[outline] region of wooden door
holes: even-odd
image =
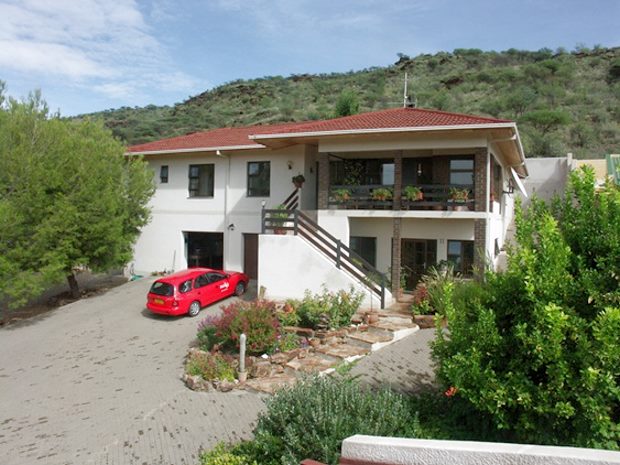
[[[437,240],[413,239],[401,239],[401,265],[407,274],[406,281],[405,290],[413,290],[428,268],[436,264],[436,256]]]
[[[243,233],[244,241],[244,273],[248,275],[250,279],[257,279],[258,261],[258,234],[254,233]]]

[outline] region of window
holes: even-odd
[[[450,185],[464,185],[473,186],[474,182],[474,159],[468,158],[450,159]]]
[[[168,183],[168,177],[169,169],[168,165],[162,165],[160,168],[160,182],[163,183]]]
[[[179,285],[179,292],[181,293],[185,293],[189,292],[192,288],[192,281],[190,280],[186,280]]]
[[[171,296],[174,294],[174,290],[173,286],[167,283],[156,281],[151,287],[150,292],[157,295],[166,296]]]
[[[376,237],[370,237],[350,236],[350,248],[361,257],[373,266],[376,266]]]
[[[210,283],[209,282],[208,275],[207,273],[204,274],[199,276],[195,279],[194,288],[197,289],[205,286]]]
[[[213,272],[207,274],[207,278],[209,283],[215,283],[224,279],[226,277],[225,276],[219,273]]]
[[[189,165],[189,197],[213,197],[214,193],[214,164],[202,164],[198,165]]]
[[[266,161],[261,162],[248,162],[247,190],[247,197],[268,197],[270,194],[270,162]]]
[[[473,275],[474,247],[474,241],[464,241],[448,240],[448,249],[447,258],[449,262],[453,263],[454,267],[454,271],[468,277]]]
[[[394,184],[394,163],[393,159],[347,159],[347,160],[330,161],[330,184],[335,185],[350,185],[354,186],[361,185],[383,185],[390,186]]]

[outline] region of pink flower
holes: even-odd
[[[452,386],[444,392],[444,395],[447,397],[452,397],[458,392],[458,388]]]

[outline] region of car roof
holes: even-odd
[[[208,268],[190,268],[192,269],[183,270],[157,279],[157,281],[172,284],[177,284],[182,282],[188,279],[192,279],[198,276],[208,272],[221,272],[221,270],[216,270]]]

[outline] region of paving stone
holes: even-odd
[[[337,362],[325,358],[318,355],[312,354],[302,359],[296,358],[290,361],[286,366],[295,371],[301,373],[315,373],[323,371],[337,365]]]
[[[369,353],[368,350],[360,347],[347,344],[336,344],[338,345],[323,346],[317,347],[316,351],[322,354],[339,359],[351,361],[352,359],[356,359]]]
[[[295,376],[289,375],[282,375],[278,376],[264,378],[250,379],[245,383],[245,387],[253,390],[269,394],[272,394],[279,389],[285,387],[294,385],[297,379]]]

